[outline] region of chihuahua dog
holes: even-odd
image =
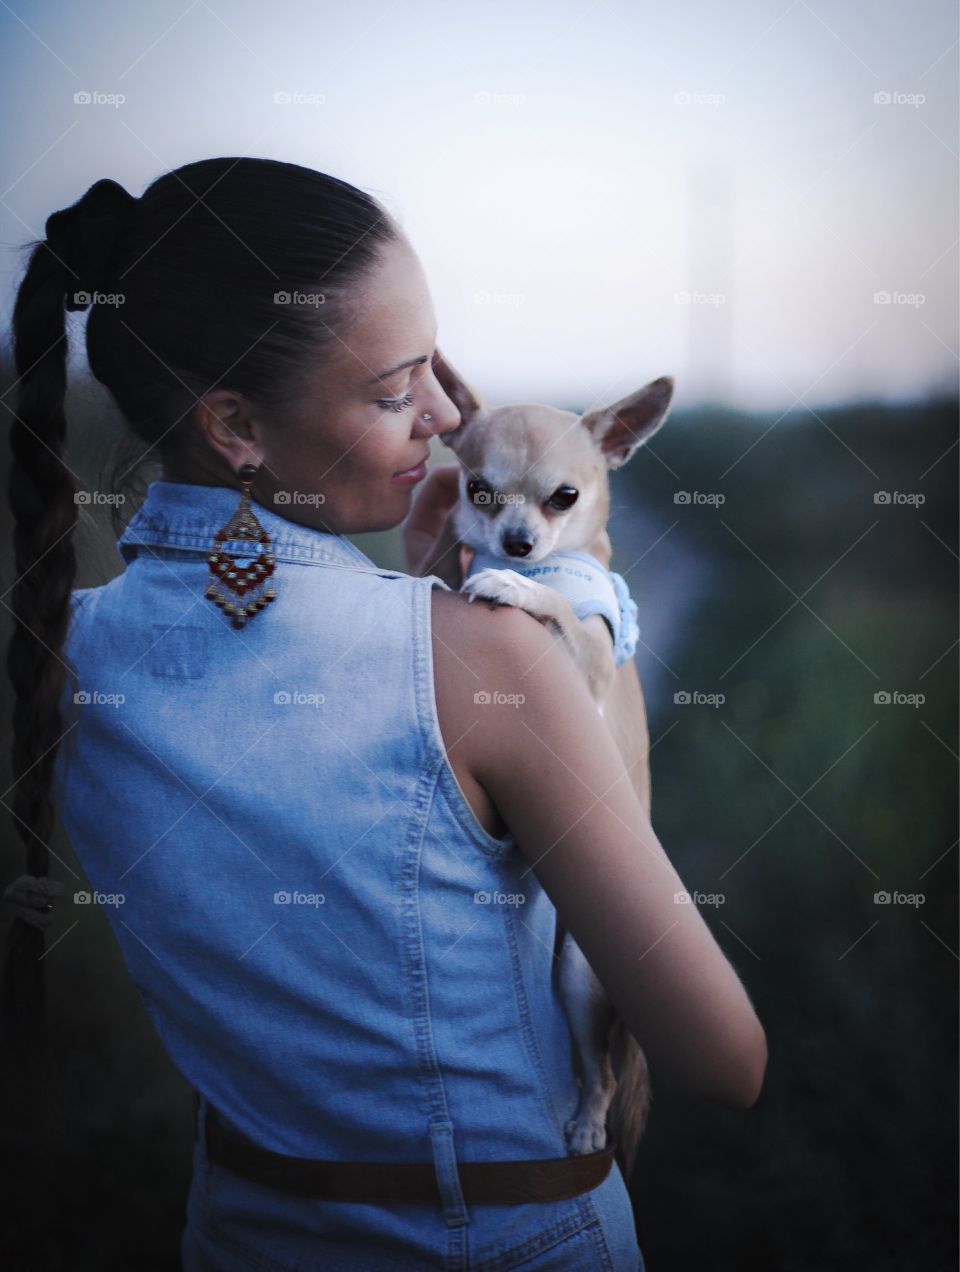
[[[663,376],[613,404],[580,415],[543,405],[488,406],[437,351],[432,362],[437,379],[461,413],[460,428],[441,437],[461,462],[460,496],[422,572],[435,574],[471,598],[522,607],[562,641],[583,674],[590,691],[621,752],[628,775],[645,810],[650,812],[649,737],[642,691],[632,655],[636,639],[635,606],[621,577],[608,572],[611,548],[606,528],[610,504],[607,472],[622,467],[664,423],[673,398],[673,378]],[[590,1153],[606,1146],[608,1132],[618,1142],[617,1159],[626,1178],[630,1175],[651,1102],[649,1074],[643,1052],[622,1021],[573,938],[558,922],[555,950],[559,965],[558,979],[580,1073],[581,1091],[577,1112],[564,1130],[572,1154]],[[464,546],[474,551],[469,577],[461,584]]]

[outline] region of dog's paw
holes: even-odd
[[[471,602],[476,599],[488,600],[500,604],[514,606],[535,614],[537,610],[537,592],[544,586],[510,569],[484,568],[464,581],[461,591],[466,594]]]
[[[598,1119],[587,1116],[579,1116],[570,1120],[565,1127],[567,1141],[572,1155],[582,1155],[602,1150],[607,1145],[607,1135],[605,1127],[605,1119]]]

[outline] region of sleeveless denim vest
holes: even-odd
[[[616,1163],[601,1188],[568,1201],[517,1207],[466,1207],[460,1191],[457,1162],[564,1157],[564,1125],[576,1110],[578,1090],[569,1030],[553,977],[556,911],[509,834],[498,840],[477,823],[447,758],[436,715],[431,648],[431,594],[443,581],[379,568],[346,538],[297,524],[254,501],[251,506],[272,540],[277,598],[240,631],[205,596],[212,536],[235,512],[239,493],[225,488],[157,481],[117,544],[127,570],[102,587],[75,589],[64,658],[77,674],[63,695],[65,735],[54,772],[58,811],[97,903],[103,906],[132,979],[171,1061],[228,1125],[275,1152],[306,1158],[433,1162],[444,1205],[375,1208],[280,1197],[211,1167],[197,1146],[190,1220],[265,1267],[308,1266],[291,1226],[337,1222],[339,1268],[436,1266],[502,1268],[577,1238],[590,1246],[583,1266],[638,1267],[628,1200]],[[287,1264],[269,1241],[271,1207],[281,1207]]]

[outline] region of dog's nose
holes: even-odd
[[[508,555],[519,558],[526,557],[532,551],[533,543],[525,535],[519,534],[506,535],[503,540],[503,545],[505,550]]]

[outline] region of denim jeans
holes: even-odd
[[[194,1170],[182,1243],[183,1272],[230,1272],[249,1267],[271,1272],[326,1270],[333,1272],[417,1272],[426,1268],[452,1272],[506,1272],[513,1268],[539,1272],[645,1272],[637,1242],[630,1200],[616,1161],[605,1181],[590,1192],[564,1202],[511,1206],[471,1206],[462,1225],[448,1228],[437,1207],[411,1203],[384,1206],[322,1201],[289,1195],[246,1180],[209,1161],[199,1138],[194,1147]]]

